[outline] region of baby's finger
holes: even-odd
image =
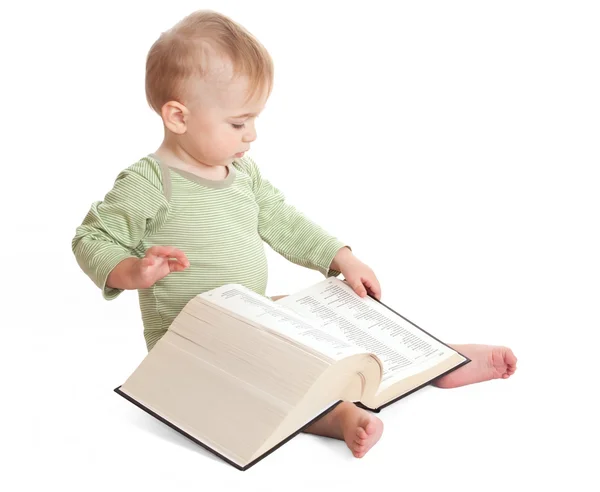
[[[168,257],[170,258],[174,258],[179,261],[179,263],[185,266],[185,267],[189,266],[189,261],[186,256],[184,252],[179,249],[174,247],[170,247],[170,249],[168,253]]]
[[[169,267],[171,272],[178,271],[182,271],[186,269],[189,265],[185,265],[180,262],[177,260],[169,260]]]
[[[379,283],[377,279],[376,278],[374,279],[363,279],[363,282],[365,286],[369,292],[372,296],[379,300],[381,297],[381,288]]]
[[[146,251],[146,255],[151,255],[165,257],[170,257],[174,251],[178,251],[174,247],[170,246],[163,246],[157,245],[151,247]]]
[[[182,251],[177,248],[170,246],[153,246],[146,251],[146,256],[151,255],[159,256],[169,258],[175,258],[179,261],[185,266],[189,266],[189,261],[186,256]]]
[[[176,259],[177,258],[180,263],[186,267],[190,267],[190,263],[187,257],[184,252],[178,249],[175,250],[177,254],[173,255]]]
[[[165,247],[159,246],[152,246],[145,251],[145,257],[148,258],[159,256],[163,256],[164,248]]]
[[[360,280],[355,280],[350,282],[350,284],[353,289],[361,298],[366,296],[367,292],[361,280],[359,279]]]
[[[189,267],[190,263],[185,254],[180,250],[176,248],[173,248],[173,250],[169,257],[169,258],[173,259],[173,258],[177,260],[181,266],[182,265],[185,268]]]

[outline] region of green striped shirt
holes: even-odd
[[[296,264],[320,271],[326,276],[334,276],[340,273],[329,269],[336,252],[345,245],[308,219],[285,201],[281,192],[262,177],[254,161],[246,156],[232,163],[227,177],[221,181],[211,181],[181,170],[167,167],[151,153],[121,172],[104,200],[93,203],[72,241],[72,248],[79,265],[101,290],[105,299],[114,299],[123,291],[106,286],[107,277],[113,268],[124,259],[131,257],[143,258],[147,249],[154,245],[173,246],[183,251],[190,262],[190,267],[181,272],[172,272],[149,288],[138,290],[146,347],[150,350],[190,299],[200,293],[228,283],[238,283],[264,296],[267,282],[267,262],[263,241],[284,257]]]

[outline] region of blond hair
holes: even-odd
[[[263,45],[243,27],[226,16],[210,10],[200,10],[189,15],[159,37],[152,46],[147,56],[145,87],[147,100],[150,107],[160,115],[162,106],[166,103],[173,100],[183,103],[186,96],[186,84],[194,75],[205,79],[210,73],[210,62],[215,52],[219,55],[226,57],[232,64],[234,76],[245,75],[249,80],[249,101],[258,90],[266,90],[269,95],[273,85],[273,63],[271,57]]]

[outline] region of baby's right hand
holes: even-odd
[[[145,257],[137,261],[133,267],[132,276],[137,289],[141,289],[148,288],[172,272],[182,271],[189,267],[190,263],[185,254],[180,250],[174,247],[166,246],[152,246],[145,252]]]

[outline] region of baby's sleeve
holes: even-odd
[[[167,215],[168,201],[163,191],[161,170],[157,163],[152,160],[144,158],[120,173],[115,181],[113,188],[107,193],[103,201],[94,202],[72,240],[72,249],[78,263],[82,269],[102,291],[104,298],[110,300],[118,296],[123,290],[106,287],[106,282],[109,274],[120,262],[129,257],[140,257],[133,252],[142,239],[156,230]]]
[[[248,164],[248,171],[252,178],[254,192],[259,208],[259,216],[258,225],[260,237],[276,251],[290,261],[296,264],[319,271],[325,276],[336,276],[341,273],[329,268],[338,250],[347,245],[331,235],[291,205],[285,202],[285,198],[282,192],[261,176],[260,170],[251,158],[244,157]]]

